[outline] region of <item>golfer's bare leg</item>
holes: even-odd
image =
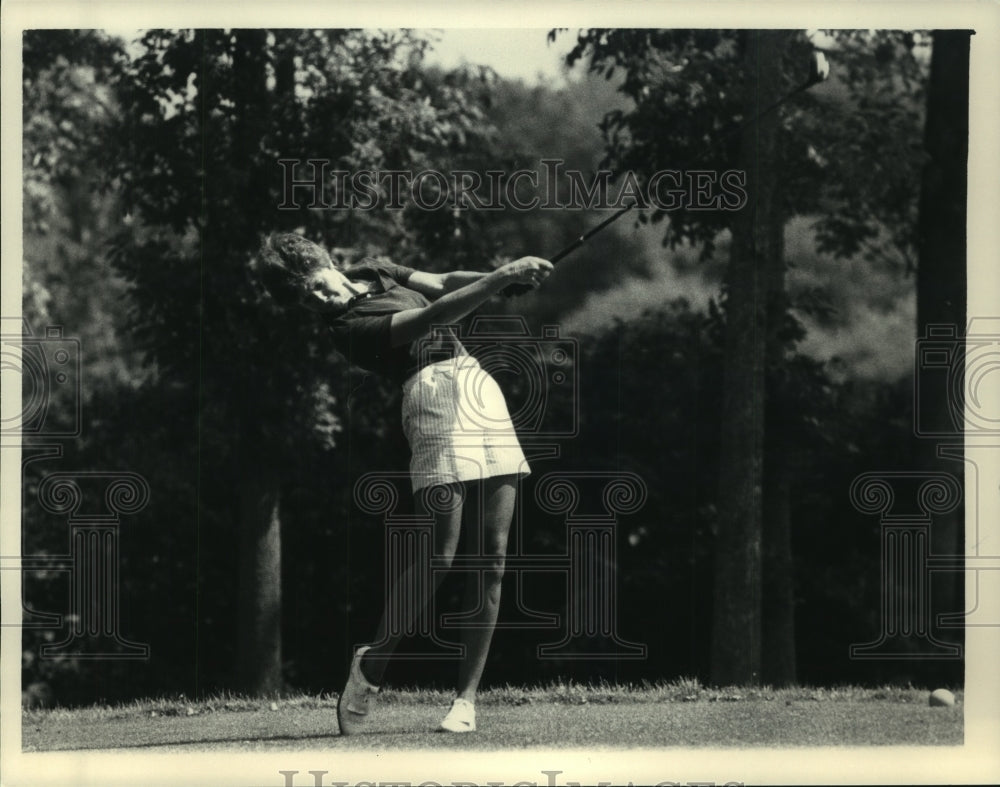
[[[406,615],[425,615],[431,598],[420,599],[418,609],[405,608],[404,590],[413,586],[416,571],[428,571],[429,567],[411,566],[407,567],[401,576],[391,583],[389,592],[373,645],[366,653],[362,661],[362,671],[369,681],[376,685],[380,685],[389,660],[403,636],[402,631],[389,632],[389,613],[392,608],[403,610]],[[465,495],[464,485],[459,482],[438,487],[421,489],[416,498],[418,511],[423,514],[434,512],[434,556],[439,560],[444,557],[445,566],[450,566],[456,552],[461,530],[463,502]],[[431,571],[432,580],[431,595],[436,591],[444,576],[445,571]],[[428,501],[430,496],[433,504]]]
[[[483,568],[481,577],[471,576],[466,580],[465,609],[477,606],[480,583],[484,595],[474,615],[462,619],[464,624],[462,640],[466,650],[465,659],[460,663],[457,687],[458,697],[473,702],[484,668],[498,615],[508,538],[516,494],[516,476],[510,475],[484,479],[481,484],[483,518],[481,555],[488,556],[487,567]],[[472,526],[478,526],[479,522],[471,522]]]

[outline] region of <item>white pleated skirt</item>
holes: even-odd
[[[410,472],[414,491],[434,485],[481,479],[503,475],[528,475],[530,471],[513,426],[503,394],[495,380],[472,356],[465,355],[427,365],[409,377],[403,384],[402,426],[411,450]]]

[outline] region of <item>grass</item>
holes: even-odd
[[[401,748],[504,749],[583,747],[651,747],[883,745],[960,745],[963,740],[961,697],[954,708],[929,708],[926,690],[911,688],[708,688],[693,680],[684,679],[665,683],[632,685],[558,683],[537,687],[502,687],[482,691],[477,703],[480,734],[464,736],[439,735],[432,731],[450,702],[451,692],[421,689],[384,690],[370,733],[342,739],[337,733],[336,695],[296,695],[268,701],[226,693],[194,702],[181,697],[137,701],[117,706],[94,706],[76,709],[25,710],[21,716],[24,751],[107,749],[263,750],[318,747],[347,750]]]

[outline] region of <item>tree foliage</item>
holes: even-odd
[[[815,226],[819,250],[843,257],[861,254],[872,264],[909,273],[915,269],[917,201],[921,170],[924,164],[922,137],[925,111],[924,102],[928,72],[929,36],[910,32],[880,30],[876,31],[835,31],[832,55],[837,67],[836,100],[817,102],[813,110],[800,112],[798,133],[810,140],[820,198]]]
[[[134,285],[133,329],[162,373],[189,380],[197,367],[206,409],[242,409],[241,429],[256,429],[269,444],[294,448],[315,422],[314,413],[301,406],[303,393],[328,412],[322,422],[331,424],[330,401],[321,384],[337,369],[337,361],[317,324],[274,308],[246,276],[249,258],[266,231],[300,229],[329,247],[392,248],[395,258],[407,263],[424,252],[450,218],[415,219],[403,210],[356,211],[309,209],[310,195],[299,195],[299,210],[278,209],[286,200],[281,160],[329,159],[331,170],[425,169],[447,153],[488,135],[471,76],[428,79],[418,67],[425,42],[405,32],[200,30],[147,32],[142,52],[120,81],[124,115],[120,130],[121,153],[116,171],[133,224],[116,239],[115,264]]]
[[[909,32],[878,30],[874,31],[833,31],[816,45],[803,31],[791,38],[782,56],[783,92],[790,92],[807,78],[810,53],[815,45],[827,50],[833,65],[829,85],[803,93],[781,108],[778,142],[783,212],[789,219],[799,215],[815,217],[819,250],[847,257],[863,251],[874,261],[912,267],[917,184],[923,159],[920,147],[923,116],[922,96],[927,75],[927,36]],[[635,103],[630,109],[609,112],[601,122],[607,142],[607,163],[617,171],[632,170],[646,177],[661,169],[702,169],[720,174],[735,167],[739,129],[749,120],[738,96],[745,70],[739,60],[736,30],[593,30],[581,31],[567,61],[587,61],[591,71],[620,79],[621,90]],[[684,241],[702,244],[706,255],[711,254],[719,232],[728,227],[731,213],[666,210],[650,210],[650,221],[670,220],[663,242],[671,246]]]
[[[80,468],[126,468],[152,481],[150,506],[122,523],[122,633],[153,648],[149,663],[38,660],[36,647],[59,632],[26,629],[25,681],[49,683],[61,704],[175,693],[205,694],[236,687],[233,665],[240,659],[236,608],[245,591],[233,562],[244,532],[239,497],[278,482],[281,497],[283,578],[282,675],[287,685],[307,691],[338,691],[349,646],[367,631],[381,604],[384,522],[357,511],[352,483],[366,469],[405,470],[406,445],[394,412],[396,392],[372,378],[347,373],[318,323],[277,310],[245,274],[261,232],[299,229],[349,258],[374,250],[424,269],[481,268],[498,253],[549,253],[589,225],[586,212],[373,211],[283,210],[281,158],[329,158],[331,168],[517,168],[551,155],[582,171],[605,162],[641,173],[689,165],[707,148],[704,168],[732,166],[743,109],[734,93],[740,71],[730,31],[596,31],[575,57],[613,71],[608,80],[530,87],[474,68],[446,72],[423,63],[427,42],[407,31],[150,31],[132,48],[98,34],[40,30],[25,37],[25,298],[33,324],[62,323],[70,334],[85,335],[82,358],[106,360],[87,367],[85,429],[61,463]],[[579,414],[581,431],[546,469],[631,470],[647,481],[650,496],[640,512],[621,519],[619,533],[620,633],[650,647],[641,663],[538,661],[535,648],[561,631],[498,630],[487,680],[496,684],[546,679],[656,680],[685,675],[709,678],[712,545],[719,523],[718,462],[726,311],[673,301],[579,336],[580,399],[559,392],[547,400],[553,424]],[[909,385],[853,380],[793,350],[804,326],[789,316],[776,324],[787,353],[765,366],[769,428],[780,433],[791,469],[792,546],[800,681],[875,683],[933,675],[937,666],[850,662],[846,646],[869,639],[879,623],[878,525],[851,508],[844,491],[859,471],[908,465],[904,439],[911,431]],[[787,213],[817,219],[834,255],[874,250],[889,266],[817,264],[804,240],[796,254],[816,310],[852,301],[887,277],[908,237],[910,132],[920,113],[908,96],[919,96],[924,70],[921,38],[879,33],[893,46],[880,52],[862,32],[832,36],[844,54],[828,53],[842,79],[782,107],[779,132]],[[716,259],[731,249],[726,217],[672,211],[663,233],[679,254],[645,247],[621,222],[557,270],[551,292],[509,304],[546,324],[587,302],[589,294],[682,260],[691,276],[697,251],[678,245],[714,241]],[[24,549],[34,554],[66,552],[65,526],[32,506],[40,476],[56,465],[39,461],[25,469]],[[528,509],[523,532],[531,553],[564,554],[566,524]],[[533,610],[567,614],[563,575],[527,581],[523,602]],[[51,573],[26,576],[26,602],[37,610],[63,610],[68,586]],[[424,669],[393,668],[392,682],[449,680],[451,663]],[[789,87],[801,79],[806,38],[797,35],[785,62]],[[706,282],[719,283],[719,259],[702,261]],[[277,480],[246,473],[255,462],[274,470]],[[888,310],[900,296],[897,286],[878,300]],[[871,162],[901,159],[875,177]],[[512,600],[518,578],[512,572],[504,592]],[[515,398],[523,381],[501,379]],[[650,609],[662,616],[662,626],[649,627]]]
[[[788,446],[780,416],[789,400],[784,385],[772,390],[765,383],[768,370],[788,363],[790,348],[803,332],[790,313],[785,287],[784,234],[786,221],[800,215],[820,216],[815,228],[818,250],[849,257],[864,248],[873,259],[889,242],[905,260],[914,231],[919,112],[912,96],[920,89],[921,70],[914,54],[914,36],[890,33],[842,34],[838,48],[848,66],[833,82],[841,97],[825,102],[803,91],[813,42],[803,32],[699,30],[590,30],[581,32],[566,61],[589,60],[589,69],[610,79],[621,68],[620,90],[633,101],[631,108],[609,112],[602,121],[608,164],[620,172],[632,172],[650,188],[664,170],[703,171],[711,182],[721,182],[726,172],[743,172],[748,201],[734,210],[693,210],[688,202],[670,209],[656,202],[649,218],[655,222],[670,216],[663,243],[673,248],[685,242],[700,246],[704,259],[712,257],[716,240],[726,231],[732,238],[724,295],[727,341],[719,473],[719,526],[715,547],[713,680],[725,683],[761,680],[761,663],[788,665],[773,681],[794,681],[791,584],[779,581],[768,586],[781,603],[762,602],[761,575],[766,571],[787,575],[790,566]],[[762,627],[762,603],[782,626]],[[788,98],[796,99],[784,113],[779,108]],[[852,165],[861,162],[869,169],[862,175]]]

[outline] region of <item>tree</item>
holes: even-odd
[[[797,198],[805,198],[813,216],[818,250],[842,258],[861,253],[874,268],[910,273],[915,269],[917,188],[923,162],[921,139],[924,112],[923,95],[927,77],[927,36],[908,32],[887,30],[828,31],[830,56],[834,63],[829,95],[804,107],[795,116],[797,134],[808,143],[809,168],[789,173]]]
[[[758,428],[743,432],[729,419],[722,424],[724,439],[733,441],[721,462],[741,462],[741,477],[723,479],[743,490],[736,495],[746,506],[754,489],[756,501],[739,513],[750,521],[740,534],[742,558],[721,555],[723,564],[757,565],[756,551],[762,548],[771,576],[763,598],[738,603],[766,604],[768,624],[764,639],[769,683],[794,681],[793,589],[785,573],[791,565],[788,513],[790,436],[805,416],[782,407],[790,392],[781,388],[790,349],[803,334],[790,309],[819,313],[826,311],[823,293],[807,293],[794,303],[783,292],[782,227],[796,215],[814,218],[818,250],[845,256],[863,252],[872,264],[906,269],[912,258],[915,177],[920,161],[915,138],[920,122],[919,93],[923,79],[919,36],[890,31],[845,31],[835,33],[838,73],[822,101],[810,92],[799,95],[777,115],[753,126],[749,134],[774,134],[775,153],[769,159],[782,185],[760,218],[758,249],[775,264],[752,275],[740,266],[747,253],[743,212],[650,209],[646,214],[653,223],[669,217],[663,243],[672,248],[685,243],[698,245],[707,262],[724,243],[733,244],[725,289],[725,316],[750,333],[734,334],[729,353],[748,351],[772,382],[765,397],[747,373],[747,358],[729,360],[747,387],[741,389]],[[568,62],[589,56],[591,70],[611,78],[622,72],[621,89],[635,104],[608,114],[603,121],[609,164],[619,172],[631,170],[647,183],[655,171],[695,167],[719,174],[731,169],[752,170],[745,148],[747,136],[733,133],[761,104],[742,106],[741,34],[722,30],[589,30],[580,34]],[[781,63],[771,79],[781,88],[767,94],[776,97],[802,82],[812,41],[803,33],[789,33],[772,56]],[[747,679],[758,659],[754,654],[729,653],[738,673],[726,668],[720,674]],[[751,648],[745,639],[723,638],[712,650],[726,662],[726,650]],[[746,630],[758,632],[759,613],[745,607]],[[764,544],[752,544],[759,536],[759,506],[765,506]],[[761,299],[753,308],[741,302],[737,287]],[[732,513],[720,512],[720,535],[730,527]],[[760,471],[761,443],[766,445],[767,469]],[[742,585],[754,594],[758,581],[748,576]],[[751,340],[757,335],[767,335],[764,346]],[[722,578],[723,587],[737,582]],[[765,225],[775,234],[765,238]],[[723,600],[731,591],[719,589]]]
[[[120,41],[99,31],[65,30],[26,30],[22,38],[22,195],[23,217],[22,320],[34,336],[44,338],[51,327],[61,330],[63,348],[71,342],[79,349],[77,374],[39,379],[46,367],[27,363],[30,351],[22,361],[22,411],[27,419],[22,451],[21,553],[26,557],[65,554],[67,530],[48,519],[37,500],[40,479],[54,469],[86,468],[86,450],[92,440],[91,415],[99,409],[103,392],[135,385],[142,373],[127,340],[114,327],[124,308],[117,298],[125,289],[102,256],[103,235],[118,218],[115,194],[102,188],[104,171],[102,145],[117,109],[108,82],[125,58]],[[23,687],[29,702],[69,701],[87,691],[102,691],[88,663],[64,658],[40,658],[38,649],[59,636],[50,626],[35,627],[41,618],[25,615]],[[25,609],[58,610],[65,601],[64,586],[26,570],[22,574]],[[123,664],[106,662],[109,673]],[[128,671],[122,668],[114,676],[121,679]],[[74,439],[54,438],[76,432]]]
[[[922,175],[917,229],[918,249],[917,286],[917,337],[927,337],[930,326],[954,326],[956,345],[964,339],[966,318],[966,238],[969,111],[969,67],[970,31],[938,30],[933,32],[933,47],[928,87],[924,143],[927,156]],[[921,410],[918,415],[930,432],[955,434],[962,428],[954,423],[954,388],[940,384],[942,379],[923,375],[916,379]],[[962,555],[964,506],[960,506],[956,511],[935,518],[930,551],[940,554]],[[938,591],[936,609],[951,612],[960,612],[965,576],[957,571]],[[936,470],[940,465],[936,441],[926,440],[921,448],[925,467]],[[960,380],[964,374],[964,358],[957,352],[955,367],[949,372]]]
[[[122,337],[114,335],[113,323],[122,310],[120,300],[105,297],[108,291],[121,292],[124,284],[113,277],[101,253],[103,238],[119,218],[115,194],[106,189],[103,180],[106,152],[102,145],[117,111],[109,83],[125,59],[120,41],[96,31],[26,30],[23,40],[23,228],[24,232],[23,315],[36,332],[48,325],[62,325],[85,349],[81,360],[88,383],[81,392],[86,399],[98,385],[116,381],[131,382],[137,366],[122,345]],[[52,395],[61,395],[58,385]]]
[[[619,170],[630,169],[649,179],[659,168],[696,168],[717,173],[735,169],[747,173],[746,191],[750,201],[739,210],[704,212],[689,204],[672,211],[663,243],[672,247],[684,242],[701,244],[703,258],[710,258],[724,229],[731,234],[730,259],[725,282],[726,346],[727,369],[720,423],[723,445],[719,469],[720,489],[716,547],[713,666],[712,679],[720,683],[760,681],[762,660],[761,575],[765,367],[782,363],[788,334],[784,327],[787,304],[782,291],[783,275],[782,235],[791,196],[777,189],[776,178],[802,150],[771,113],[736,136],[734,118],[749,119],[778,99],[795,71],[785,62],[801,52],[805,42],[789,34],[736,34],[731,31],[653,31],[591,31],[581,35],[570,61],[591,50],[592,68],[612,77],[617,66],[625,67],[622,90],[636,102],[632,112],[611,112],[604,120],[610,160]],[[792,629],[786,622],[774,647],[786,652],[791,649]],[[781,608],[792,604],[786,585],[777,587]],[[667,218],[668,210],[656,205],[650,212],[652,222]],[[774,543],[787,545],[788,537],[779,530],[774,533]],[[786,552],[770,552],[787,568]]]
[[[726,282],[726,365],[720,422],[722,434],[718,530],[715,547],[712,682],[721,685],[747,685],[761,681],[763,624],[762,617],[762,544],[765,372],[768,349],[768,302],[782,264],[783,221],[778,193],[776,118],[767,116],[742,135],[738,167],[747,173],[748,204],[732,221],[733,241]],[[788,34],[772,31],[754,31],[746,33],[743,98],[750,117],[777,100],[781,87],[780,55]]]
[[[394,246],[395,257],[405,262],[449,215],[441,212],[434,222],[399,211],[354,211],[311,209],[309,194],[292,210],[278,208],[287,201],[279,159],[329,159],[330,170],[419,169],[487,133],[474,95],[460,81],[424,91],[419,64],[426,43],[406,32],[222,30],[151,31],[142,36],[142,53],[130,64],[117,86],[124,111],[117,133],[120,151],[114,171],[132,222],[115,240],[111,259],[132,285],[132,329],[142,343],[158,385],[184,389],[196,404],[194,421],[178,425],[199,447],[199,502],[215,478],[234,479],[232,518],[239,536],[237,613],[240,687],[256,693],[274,693],[282,687],[280,557],[281,488],[300,444],[321,441],[332,447],[342,417],[327,380],[346,371],[318,323],[278,310],[255,286],[247,267],[264,231],[300,228],[329,247]]]
[[[954,30],[937,30],[932,33],[933,42],[924,136],[924,146],[927,154],[922,174],[917,235],[919,255],[917,284],[918,306],[918,334],[923,335],[927,326],[933,324],[951,324],[964,329],[966,281],[966,200],[968,160],[968,92],[970,31]],[[936,426],[943,427],[950,423],[947,401],[940,401],[933,408],[939,420]],[[934,394],[947,393],[935,388]]]

